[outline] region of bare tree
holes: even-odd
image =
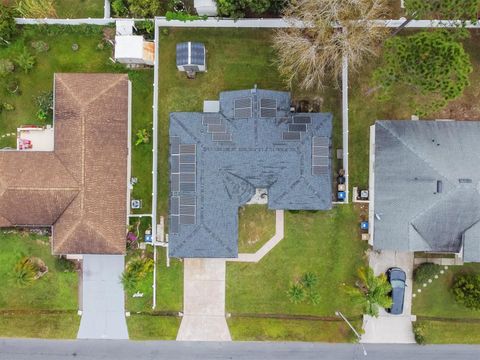
[[[348,57],[349,70],[355,72],[371,57],[377,55],[379,47],[388,34],[387,28],[378,22],[371,22],[370,20],[386,19],[389,9],[388,0],[292,0],[284,12],[284,19],[294,26],[290,28],[277,30],[274,37],[274,48],[278,54],[277,62],[280,73],[290,85],[295,84],[304,89],[320,89],[327,83],[338,86],[344,54]],[[298,27],[299,22],[304,23],[305,27]]]

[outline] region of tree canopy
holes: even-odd
[[[236,18],[244,17],[248,11],[249,12],[255,14],[260,14],[264,13],[269,10],[276,12],[283,7],[286,0],[216,0],[217,4],[218,11],[220,15],[225,16]]]
[[[274,48],[278,54],[278,66],[280,73],[289,85],[295,84],[304,89],[321,89],[325,84],[338,85],[338,80],[341,75],[344,55],[348,58],[349,72],[354,73],[371,57],[377,55],[380,45],[388,34],[387,28],[366,20],[377,20],[387,16],[390,7],[386,0],[298,0],[290,2],[284,13],[284,18],[294,24],[301,21],[308,26],[301,28],[295,26],[285,29],[278,29],[274,38]]]
[[[427,1],[423,0],[405,0],[405,6],[407,13],[417,19],[431,19],[454,20],[469,20],[475,23],[477,22],[477,15],[480,8],[480,0],[431,0]]]
[[[422,31],[414,35],[392,37],[386,41],[384,49],[384,64],[376,70],[374,76],[375,80],[380,87],[381,96],[388,99],[396,92],[401,91],[410,95],[413,111],[418,115],[427,115],[445,106],[451,100],[458,98],[469,84],[469,74],[473,71],[469,56],[465,51],[462,44],[459,40],[458,31],[452,32],[446,30]]]
[[[8,43],[12,39],[16,32],[16,25],[14,15],[14,10],[10,7],[1,3],[0,4],[0,45],[4,45]]]

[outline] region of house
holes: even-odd
[[[130,85],[126,74],[54,74],[54,124],[53,151],[34,151],[10,150],[0,151],[0,227],[52,227],[52,253],[56,255],[75,254],[123,254],[125,250],[125,240],[127,217],[127,182],[128,130]]]
[[[478,165],[480,150],[480,123],[459,121],[377,121],[371,129],[371,165],[370,180],[371,188],[370,221],[371,237],[374,249],[381,250],[385,249],[406,252],[429,252],[445,254],[455,254],[466,262],[480,262],[480,169]]]
[[[238,256],[238,208],[245,204],[261,190],[267,194],[269,209],[312,210],[329,210],[332,205],[332,171],[331,156],[332,115],[327,113],[291,113],[291,95],[287,92],[256,89],[220,92],[219,112],[198,113],[188,112],[170,113],[170,202],[169,225],[169,256],[184,258],[230,258]]]

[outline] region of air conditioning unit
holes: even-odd
[[[142,206],[142,201],[140,200],[135,199],[131,200],[131,208],[134,209],[140,209]]]

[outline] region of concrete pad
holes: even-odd
[[[124,293],[120,278],[124,268],[124,256],[110,255],[84,255],[83,260],[83,286],[82,301],[83,311],[79,330],[77,338],[82,339],[128,339],[128,333],[125,316],[124,303]]]
[[[231,338],[225,317],[225,282],[226,264],[225,260],[219,259],[184,259],[184,316],[177,336],[177,340],[191,341],[230,341]]]
[[[413,253],[398,252],[392,251],[371,251],[369,258],[369,263],[376,275],[383,273],[390,267],[398,267],[404,270],[407,276],[404,303],[404,310],[402,315],[392,315],[380,308],[379,316],[376,318],[365,315],[363,323],[364,334],[361,341],[367,343],[415,343],[413,332],[411,310],[412,303],[413,269],[414,258]]]

